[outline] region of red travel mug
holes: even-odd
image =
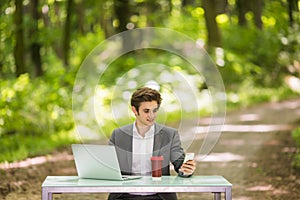
[[[160,181],[162,176],[162,168],[163,156],[153,156],[151,157],[152,171],[152,180],[156,181]]]

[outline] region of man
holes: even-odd
[[[159,92],[153,89],[146,87],[144,87],[139,89],[132,94],[131,101],[132,110],[136,118],[134,123],[114,130],[110,139],[110,144],[115,145],[122,174],[131,175],[147,175],[151,176],[151,156],[163,156],[164,158],[163,162],[162,175],[170,175],[169,165],[172,163],[176,172],[183,177],[188,177],[192,175],[196,167],[194,159],[184,163],[183,162],[185,155],[179,137],[178,131],[172,128],[156,123],[155,122],[162,98]],[[175,200],[177,198],[175,193],[133,193],[127,194],[115,193],[111,193],[108,199],[111,200],[116,199],[165,200]]]

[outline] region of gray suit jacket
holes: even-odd
[[[169,165],[172,163],[176,172],[178,173],[178,171],[182,164],[185,156],[180,140],[179,135],[177,130],[170,127],[164,126],[160,124],[155,123],[155,128],[153,150],[152,156],[164,156],[162,174],[165,175],[170,175],[170,169]],[[112,134],[110,139],[109,144],[115,146],[118,158],[121,171],[123,175],[132,175],[132,150],[133,124],[131,124],[114,130]],[[159,195],[162,199],[169,200],[173,200],[177,199],[176,193],[160,193]],[[121,194],[119,193],[111,193],[108,199],[117,199]]]
[[[182,164],[185,156],[180,140],[179,135],[177,130],[170,127],[164,126],[158,123],[154,124],[155,128],[154,139],[153,151],[152,156],[164,156],[162,174],[165,175],[170,175],[170,171],[169,167],[170,163],[172,163],[176,172],[178,172],[178,170]],[[110,139],[109,144],[115,146],[122,174],[127,175],[132,174],[132,146],[133,128],[133,124],[131,124],[114,130]]]

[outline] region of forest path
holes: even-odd
[[[300,200],[300,172],[293,169],[291,165],[293,155],[296,150],[295,145],[291,137],[291,130],[297,126],[296,122],[300,123],[300,99],[295,99],[273,103],[266,103],[228,113],[226,117],[226,121],[223,128],[223,132],[212,152],[205,159],[198,162],[196,174],[207,175],[221,175],[228,179],[233,185],[232,191],[234,200],[265,200],[269,199],[296,200]],[[212,199],[211,195],[203,194],[189,194],[189,197],[184,193],[179,194],[180,199]]]

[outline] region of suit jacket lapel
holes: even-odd
[[[122,143],[118,145],[120,145],[120,154],[122,162],[123,163],[119,163],[123,165],[122,167],[123,173],[130,174],[132,173],[132,148],[133,126],[132,124],[124,127],[121,127],[121,134],[123,135],[122,139],[123,140],[118,142]]]
[[[132,150],[133,134],[133,124],[128,131],[129,141],[125,141],[127,145],[127,150],[128,164],[128,168],[130,171],[131,174],[132,172]]]
[[[154,142],[153,147],[153,154],[151,155],[156,156],[160,156],[160,152],[161,146],[162,136],[161,127],[157,124],[155,124]]]

